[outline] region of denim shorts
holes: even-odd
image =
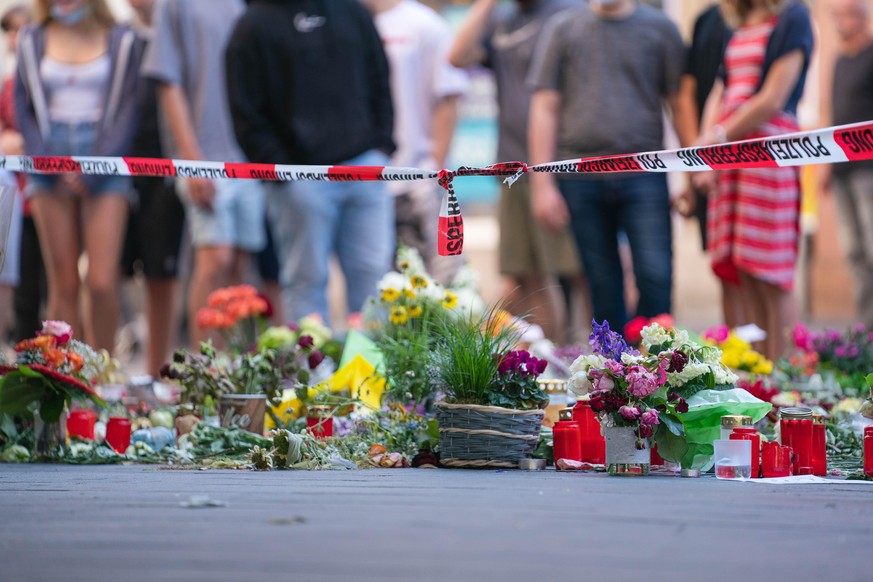
[[[207,209],[190,201],[187,192],[187,179],[176,179],[177,192],[185,205],[186,218],[189,226],[192,246],[196,248],[207,246],[230,246],[249,252],[260,252],[266,245],[265,202],[265,193],[263,185],[259,181],[238,179],[230,180],[213,180],[216,190],[212,209]]]
[[[98,132],[98,123],[94,122],[78,123],[72,123],[51,122],[49,139],[47,140],[44,155],[57,156],[88,156],[93,155],[93,148]],[[93,197],[109,194],[121,195],[129,198],[132,194],[132,181],[130,177],[124,176],[94,177],[95,184],[90,193]],[[49,174],[29,174],[25,193],[29,197],[39,194],[52,193],[60,176]]]

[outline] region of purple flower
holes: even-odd
[[[659,424],[659,414],[657,410],[653,409],[649,409],[640,416],[640,420],[642,424],[650,426]]]
[[[678,403],[674,407],[677,413],[687,413],[689,410],[689,405],[684,399],[680,398]]]
[[[314,347],[314,341],[312,337],[308,335],[302,335],[298,340],[298,346],[303,349],[308,349]]]
[[[313,370],[318,367],[325,358],[324,354],[318,350],[314,350],[308,357],[308,364],[310,369]]]
[[[640,418],[642,411],[637,407],[623,406],[619,409],[619,413],[625,421],[634,421]]]
[[[544,373],[547,367],[548,363],[548,361],[544,359],[538,359],[536,363],[536,374],[539,375]]]
[[[681,400],[681,396],[676,392],[672,392],[670,393],[669,393],[667,398],[668,402],[674,402],[678,400]]]
[[[610,330],[609,323],[605,321],[600,325],[594,319],[592,322],[593,330],[589,337],[589,341],[595,353],[604,357],[615,360],[620,360],[623,353],[635,353],[628,346],[623,337],[619,334]]]

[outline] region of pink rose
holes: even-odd
[[[792,338],[797,348],[806,351],[813,351],[812,339],[812,335],[808,329],[803,324],[798,322],[795,326],[792,332]]]
[[[659,424],[659,414],[657,410],[653,409],[649,409],[644,413],[640,417],[640,421],[645,425],[651,426]]]
[[[607,360],[604,365],[605,369],[609,371],[615,378],[623,378],[625,374],[625,366],[621,362],[614,360]]]
[[[659,377],[642,366],[635,365],[628,367],[626,378],[628,384],[627,391],[638,398],[644,398],[652,394],[657,391],[661,384]]]
[[[71,325],[63,321],[49,320],[43,322],[43,327],[39,335],[50,335],[55,337],[58,344],[64,344],[68,342],[72,339],[73,331]]]
[[[593,383],[596,390],[603,391],[608,391],[613,390],[615,385],[612,377],[604,370],[593,370],[589,372],[589,378]]]
[[[619,409],[619,413],[625,421],[634,421],[640,418],[641,414],[641,410],[637,407],[623,406]]]
[[[730,327],[723,325],[708,329],[704,334],[704,339],[712,342],[718,344],[722,343],[728,339],[730,332]]]

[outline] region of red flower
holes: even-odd
[[[628,322],[624,328],[624,335],[628,342],[638,344],[643,340],[641,335],[642,329],[649,325],[649,320],[643,316],[638,316]]]
[[[298,340],[298,346],[303,349],[309,349],[314,346],[314,342],[313,338],[309,335],[302,335]]]
[[[274,308],[272,304],[267,296],[263,294],[258,294],[257,298],[263,302],[263,307],[261,313],[265,319],[270,319],[274,314]]]
[[[308,361],[309,367],[313,370],[318,367],[325,358],[324,354],[318,350],[314,350],[308,357]]]
[[[638,429],[638,436],[641,438],[647,438],[652,436],[654,431],[651,426],[647,425],[641,424]]]

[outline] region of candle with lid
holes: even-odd
[[[827,458],[826,435],[826,428],[824,416],[820,414],[813,414],[813,436],[812,459],[813,474],[817,476],[827,476]]]
[[[573,409],[573,420],[579,423],[581,440],[581,461],[596,464],[604,464],[605,460],[605,439],[601,433],[601,427],[596,415],[589,405],[586,401],[578,401]]]
[[[791,447],[795,455],[793,468],[795,475],[809,475],[813,474],[812,454],[813,450],[813,410],[806,407],[790,407],[780,410],[780,433],[782,445]]]
[[[873,478],[873,425],[865,427],[864,432],[864,471],[867,476]]]
[[[739,415],[726,415],[721,417],[721,425],[720,432],[722,440],[729,440],[734,428],[739,427],[750,427],[753,425],[751,416]]]
[[[749,440],[751,443],[751,478],[758,478],[760,473],[760,462],[761,458],[760,453],[760,436],[754,428],[741,426],[734,428],[729,440]]]
[[[582,449],[581,442],[581,432],[579,423],[573,419],[573,408],[565,408],[560,411],[558,421],[553,428],[553,436],[554,458],[556,462],[560,459],[572,460],[578,462],[582,462],[581,453]]]

